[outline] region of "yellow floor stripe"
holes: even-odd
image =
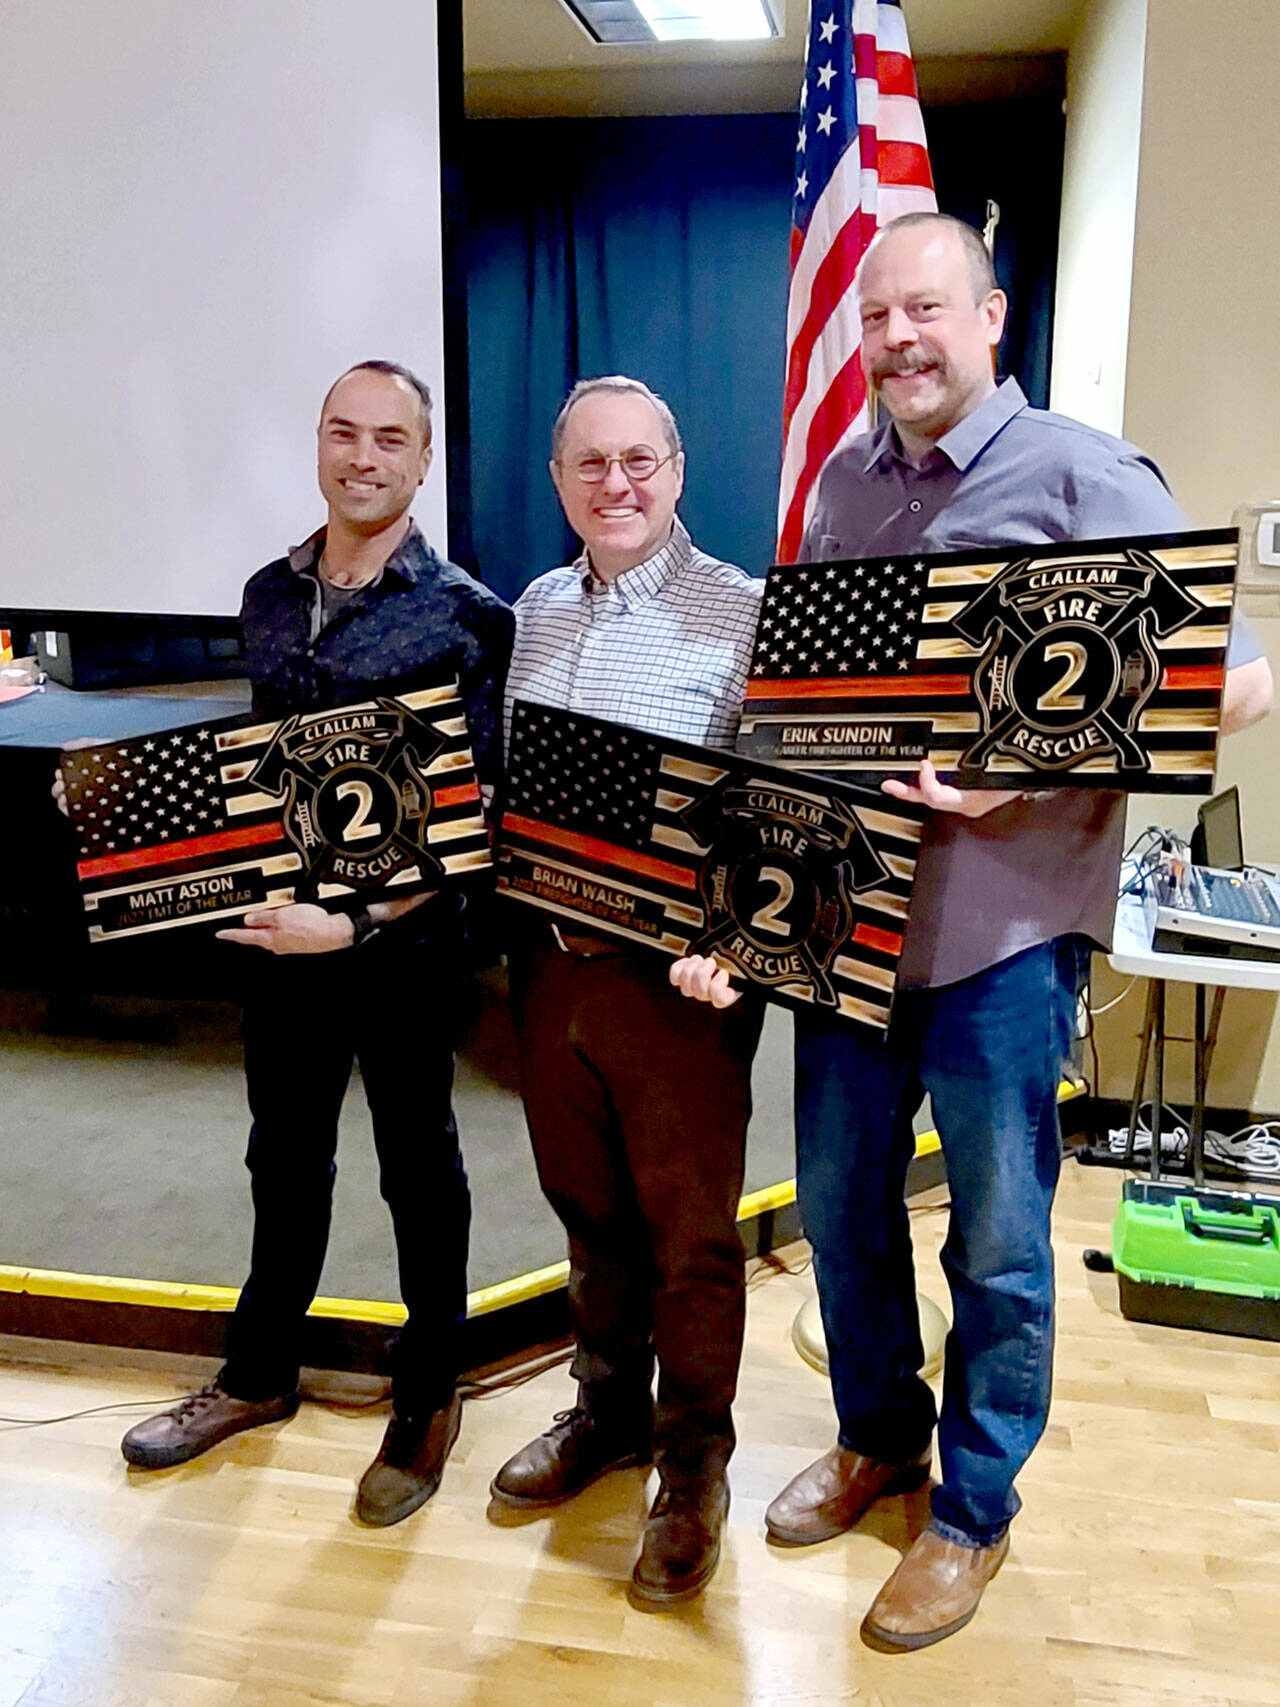
[[[470,1293],[468,1299],[468,1316],[476,1316],[519,1304],[555,1291],[566,1284],[569,1271],[569,1262],[563,1261]]]
[[[0,1293],[23,1294],[79,1301],[222,1312],[231,1312],[239,1296],[237,1288],[0,1266]],[[568,1262],[560,1262],[469,1293],[468,1316],[480,1316],[554,1292],[567,1283]],[[320,1297],[314,1301],[309,1314],[316,1318],[359,1321],[394,1327],[405,1321],[405,1308],[398,1302]],[[749,1193],[741,1198],[738,1219],[745,1222],[789,1206],[795,1201],[795,1178]],[[931,1130],[916,1135],[916,1159],[936,1153],[941,1148],[937,1131]],[[1059,1102],[1070,1100],[1085,1093],[1085,1084],[1063,1081],[1059,1087]]]

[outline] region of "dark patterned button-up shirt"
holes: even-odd
[[[318,567],[324,544],[324,529],[253,576],[245,587],[241,614],[255,713],[275,718],[341,704],[374,687],[386,693],[408,692],[448,671],[457,676],[467,716],[477,770],[483,783],[493,786],[500,775],[502,700],[514,629],[513,613],[494,593],[432,551],[413,524],[375,582],[357,591],[322,627],[317,624],[319,601]]]

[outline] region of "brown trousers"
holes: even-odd
[[[658,1371],[654,1448],[659,1468],[695,1474],[722,1467],[735,1444],[731,1416],[744,1328],[744,1253],[736,1225],[750,1107],[750,1070],[763,1019],[763,1004],[751,991],[733,1008],[719,1011],[684,998],[668,983],[668,962],[626,951],[582,954],[539,945],[514,971],[524,1105],[543,1191],[567,1230],[570,1255],[569,1302],[577,1349],[572,1372],[580,1383],[581,1403],[630,1432],[647,1420],[655,1355]]]

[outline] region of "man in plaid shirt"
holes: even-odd
[[[523,1096],[543,1190],[568,1231],[578,1403],[500,1469],[491,1487],[495,1500],[521,1508],[558,1504],[610,1470],[656,1462],[661,1480],[630,1589],[638,1605],[660,1607],[698,1594],[716,1567],[728,1497],[725,1469],[735,1441],[731,1416],[744,1324],[743,1251],[736,1227],[750,1099],[750,1070],[762,1019],[762,1004],[747,1000],[728,1012],[691,1007],[670,986],[665,963],[605,938],[536,920],[524,952],[513,957]],[[601,717],[681,740],[728,746],[736,733],[758,612],[760,583],[697,550],[675,512],[685,473],[680,437],[670,409],[641,382],[615,377],[584,382],[574,389],[554,428],[551,473],[567,518],[585,544],[581,558],[534,581],[516,605],[517,633],[506,703],[521,699]]]

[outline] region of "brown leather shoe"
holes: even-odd
[[[802,1546],[828,1539],[853,1527],[874,1501],[883,1496],[912,1491],[928,1480],[932,1459],[931,1445],[920,1457],[905,1465],[892,1465],[836,1446],[796,1476],[768,1507],[765,1517],[768,1540],[783,1546]]]
[[[170,1409],[137,1424],[126,1433],[121,1442],[122,1454],[131,1465],[146,1469],[165,1468],[187,1462],[234,1433],[291,1417],[300,1405],[297,1392],[259,1401],[237,1399],[224,1391],[215,1379],[199,1392],[188,1397]]]
[[[633,1433],[623,1436],[616,1429],[604,1426],[588,1409],[580,1406],[556,1414],[552,1427],[512,1456],[498,1471],[490,1486],[490,1493],[497,1501],[520,1509],[561,1503],[613,1470],[649,1464],[652,1458],[649,1417]]]
[[[425,1503],[437,1491],[446,1461],[460,1430],[462,1402],[456,1392],[446,1405],[418,1419],[392,1414],[377,1456],[362,1477],[357,1490],[354,1513],[359,1522],[372,1527],[384,1527],[399,1522]]]
[[[641,1553],[634,1570],[629,1591],[632,1601],[642,1609],[663,1608],[689,1599],[700,1593],[713,1574],[720,1558],[721,1534],[729,1506],[728,1482],[722,1473],[662,1483],[647,1522]]]
[[[1009,1549],[1009,1532],[989,1547],[970,1548],[945,1539],[931,1530],[924,1530],[879,1593],[861,1627],[862,1640],[869,1646],[880,1651],[897,1652],[919,1649],[942,1640],[964,1627],[977,1611],[984,1589],[1003,1564]]]

